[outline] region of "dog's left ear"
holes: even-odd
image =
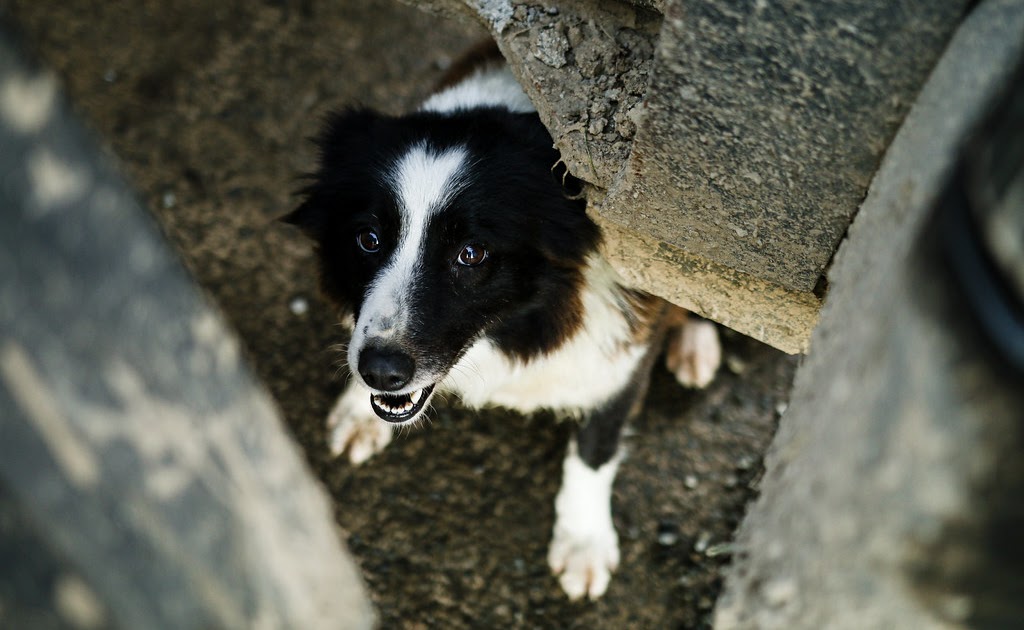
[[[309,238],[318,241],[323,237],[327,226],[327,216],[314,197],[310,197],[296,208],[279,219],[284,223],[296,226]]]
[[[327,114],[319,134],[312,140],[319,150],[318,169],[309,179],[313,182],[299,192],[305,199],[297,208],[279,220],[296,226],[316,242],[326,236],[332,214],[337,212],[336,205],[327,201],[334,196],[334,191],[344,189],[344,177],[352,177],[348,174],[360,172],[365,166],[362,162],[365,146],[372,146],[374,130],[388,118],[365,108],[349,108]]]

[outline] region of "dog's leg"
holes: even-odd
[[[711,382],[721,363],[722,353],[718,332],[715,324],[709,321],[688,316],[685,310],[674,307],[678,313],[673,314],[679,323],[669,334],[666,352],[666,366],[675,376],[677,381],[686,387],[703,388]]]
[[[619,438],[623,427],[638,411],[649,382],[650,359],[640,362],[630,383],[612,400],[590,414],[570,443],[563,467],[563,482],[555,502],[556,520],[548,556],[549,565],[567,595],[574,600],[584,596],[595,599],[603,595],[619,562],[618,538],[612,521],[611,504],[612,486],[622,454],[619,448]]]
[[[611,511],[611,492],[620,457],[616,456],[594,468],[580,457],[576,439],[572,439],[563,467],[563,483],[555,501],[556,519],[547,562],[569,598],[575,600],[587,596],[594,600],[603,595],[608,586],[612,572],[617,568],[619,561],[618,537],[613,525]]]
[[[329,446],[333,454],[340,455],[347,451],[350,462],[355,465],[359,465],[385,448],[392,438],[393,428],[374,414],[370,406],[368,392],[350,381],[328,415],[327,424],[330,433]]]

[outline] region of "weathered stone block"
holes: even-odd
[[[646,289],[788,351],[804,350],[825,288],[821,278],[859,205],[883,151],[965,9],[967,0],[856,1],[838,4],[679,0],[626,2],[591,0],[540,6],[506,0],[431,0],[430,7],[473,15],[489,27],[545,122],[572,173],[593,185],[590,210],[603,224],[633,235],[638,251],[608,247],[612,263]],[[703,264],[723,287],[770,287],[775,303],[750,302],[741,290],[693,291],[694,281],[682,276],[695,264]],[[662,260],[655,271],[635,269],[653,249],[673,252],[672,258],[689,262],[677,269]]]
[[[794,291],[813,291],[860,203],[884,149],[961,15],[964,1],[794,3],[679,0],[667,3],[643,117],[629,159],[597,213],[626,227],[738,271]]]

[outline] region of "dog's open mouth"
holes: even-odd
[[[399,423],[413,418],[422,410],[434,389],[434,385],[430,385],[425,388],[408,393],[399,395],[383,393],[377,393],[371,394],[370,401],[372,409],[380,418],[389,422]]]

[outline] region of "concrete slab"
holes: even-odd
[[[663,2],[588,1],[540,6],[506,0],[430,0],[430,8],[472,15],[490,29],[539,111],[572,173],[593,185],[591,213],[630,237],[608,248],[614,264],[643,288],[789,352],[805,350],[824,289],[823,274],[861,201],[882,154],[965,9],[967,0],[856,1],[839,4],[674,0]],[[701,291],[689,273],[696,265],[708,270],[703,281],[729,289]],[[743,286],[756,286],[773,295],[773,303],[750,299]],[[673,252],[651,268],[640,268],[652,250]],[[622,249],[623,241],[637,244],[636,250]]]

